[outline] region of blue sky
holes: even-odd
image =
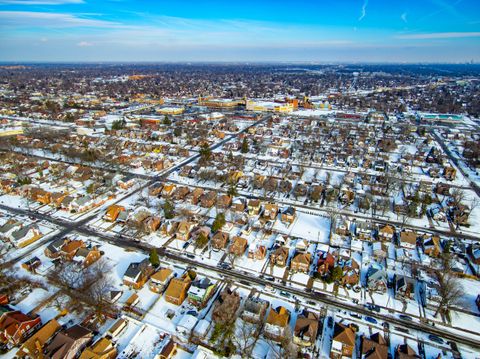
[[[143,0],[0,0],[0,61],[283,61],[348,62],[449,62],[480,61],[480,0],[299,0],[295,1],[273,0],[214,1],[210,0],[185,1]]]

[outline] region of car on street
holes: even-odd
[[[431,333],[428,337],[430,340],[435,342],[439,344],[443,344],[444,342],[444,340],[436,335],[432,334]]]
[[[373,324],[377,324],[377,320],[371,317],[367,316],[365,318],[366,321]]]
[[[399,318],[404,320],[411,321],[413,320],[413,318],[409,316],[404,314],[400,314],[399,317]]]

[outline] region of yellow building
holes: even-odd
[[[178,115],[183,113],[184,112],[184,108],[182,107],[162,107],[164,108],[157,109],[156,112],[160,114],[169,115]]]
[[[246,109],[250,111],[268,112],[287,113],[294,111],[294,105],[291,103],[279,103],[266,101],[256,102],[258,101],[247,100],[246,105]]]

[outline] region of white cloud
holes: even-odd
[[[361,14],[358,20],[359,21],[360,21],[366,16],[366,12],[368,4],[368,0],[364,0],[364,2],[361,9]]]
[[[414,34],[398,35],[394,38],[401,39],[444,39],[461,38],[480,37],[480,32],[440,32],[436,33],[424,33]]]
[[[407,13],[405,12],[403,13],[402,13],[400,17],[403,22],[405,23],[409,22],[407,20]]]
[[[0,5],[53,5],[74,4],[80,4],[84,3],[84,0],[0,0]]]
[[[81,41],[77,43],[77,46],[82,47],[87,47],[92,46],[94,45],[90,42],[85,41]]]
[[[12,27],[34,27],[57,28],[80,27],[89,27],[108,28],[123,27],[118,23],[81,17],[75,15],[64,13],[35,12],[29,11],[0,11],[0,26],[11,28]]]

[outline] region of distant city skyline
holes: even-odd
[[[0,0],[0,61],[27,62],[177,62],[364,62],[480,62],[480,0],[406,0],[398,1],[364,0],[294,1],[258,1],[246,0],[241,2],[215,1],[150,1],[116,0]]]

